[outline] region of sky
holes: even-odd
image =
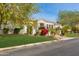
[[[79,11],[79,4],[77,3],[39,3],[36,5],[38,5],[40,12],[38,12],[38,13],[33,15],[32,17],[39,20],[39,19],[43,19],[51,21],[57,21],[58,19],[59,10],[60,11],[66,10],[69,11],[73,11],[71,10],[75,11]]]

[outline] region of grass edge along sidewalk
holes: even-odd
[[[57,42],[59,40],[55,40],[51,41],[48,41],[35,43],[23,45],[16,46],[3,48],[0,48],[0,52],[1,52],[13,49],[19,49],[25,47],[32,47],[37,45],[46,44],[54,42]]]
[[[55,40],[53,37],[43,36],[33,36],[21,35],[3,35],[1,36],[0,37],[0,48],[3,48],[15,46],[23,45],[35,43],[48,41]]]
[[[27,47],[32,47],[38,45],[51,43],[61,41],[61,40],[51,40],[49,41],[39,42],[35,43],[27,44],[16,46],[8,47],[4,48],[0,48],[0,52],[6,51],[9,50],[15,50],[13,49],[17,50],[15,49],[21,49],[21,48],[25,47],[29,48]],[[62,40],[65,40],[72,39],[74,38],[63,38]]]
[[[13,50],[16,49],[14,50],[20,49],[26,47],[28,48],[31,47],[43,44],[47,44],[55,42],[62,41],[60,40],[54,40],[50,41],[47,41],[35,43],[28,44],[16,46],[3,48],[0,48],[0,52],[6,51],[9,50]],[[68,40],[73,39],[75,38],[63,38],[62,40]]]

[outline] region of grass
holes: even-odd
[[[70,37],[79,37],[79,33],[66,33],[65,36]]]
[[[45,36],[33,36],[21,35],[1,35],[0,38],[0,48],[9,47],[21,45],[33,43],[46,41],[53,40],[55,39],[53,37]]]

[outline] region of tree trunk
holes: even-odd
[[[2,25],[1,27],[3,20],[3,18],[1,12],[0,14],[0,34],[3,34]]]

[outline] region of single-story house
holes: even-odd
[[[62,25],[58,24],[54,23],[56,22],[49,21],[42,19],[40,20],[38,20],[34,22],[35,21],[30,21],[27,25],[23,25],[23,29],[20,30],[19,34],[24,34],[28,33],[28,24],[31,25],[31,31],[33,36],[37,31],[38,31],[40,27],[45,27],[46,29],[59,27]],[[9,34],[12,34],[13,33],[13,29],[16,27],[11,23],[13,22],[7,22],[9,23],[5,26],[7,27],[11,30],[7,33]],[[4,28],[3,24],[2,26],[2,30]],[[1,34],[2,34],[1,30],[0,33]],[[49,34],[47,35],[50,35],[50,31]],[[35,22],[36,22],[36,23],[35,24]]]
[[[61,25],[51,21],[46,21],[48,20],[40,19],[42,20],[37,20],[37,22],[36,27],[32,26],[32,35],[33,35],[38,31],[40,27],[45,27],[47,29],[51,28],[55,28],[60,27],[61,29],[62,26]],[[21,34],[27,33],[27,27],[28,29],[27,25],[24,25],[24,28],[20,31],[23,31],[19,33]],[[50,31],[49,34],[47,35],[50,35]],[[32,22],[31,21],[31,23],[32,23]]]

